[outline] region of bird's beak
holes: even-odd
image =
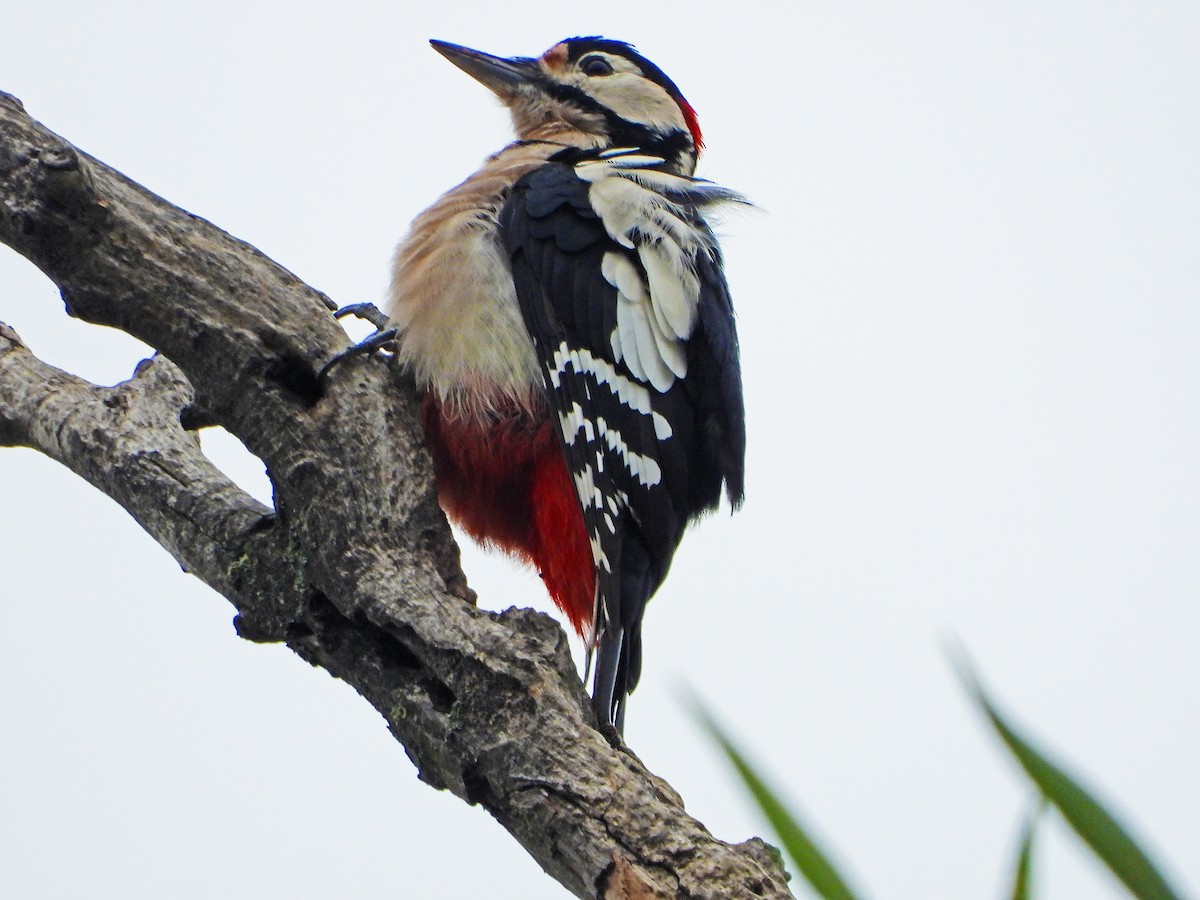
[[[540,73],[536,60],[522,57],[508,59],[499,57],[461,46],[437,40],[430,40],[432,47],[461,69],[491,90],[503,100],[510,100],[521,85],[527,83]]]

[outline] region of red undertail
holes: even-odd
[[[423,426],[435,466],[440,504],[453,522],[482,544],[499,548],[533,565],[543,578],[551,598],[581,635],[590,629],[594,613],[595,571],[590,544],[579,503],[552,420],[537,420],[526,411],[516,410],[485,425],[468,416],[449,415],[431,392],[422,405]]]

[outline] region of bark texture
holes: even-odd
[[[301,657],[344,680],[381,713],[426,782],[486,808],[552,876],[578,897],[791,897],[776,853],[757,838],[737,846],[718,841],[685,812],[681,798],[613,735],[599,733],[560,628],[550,618],[524,609],[494,615],[473,606],[451,534],[438,505],[416,418],[416,390],[403,376],[374,358],[350,359],[322,385],[315,373],[348,343],[325,298],[253,248],[145,190],[34,122],[14,97],[0,93],[0,239],[33,262],[57,284],[71,316],[123,329],[159,351],[120,386],[101,388],[35,359],[12,329],[0,324],[0,444],[37,448],[114,498],[189,571],[227,597],[237,610],[237,631],[250,640],[284,642]],[[274,488],[274,510],[247,496],[204,458],[193,430],[209,423],[226,427],[265,463]]]

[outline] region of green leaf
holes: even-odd
[[[1060,767],[1051,762],[1008,724],[986,693],[968,665],[960,666],[968,689],[1004,743],[1046,799],[1054,806],[1097,856],[1139,900],[1179,900],[1180,896],[1169,884],[1147,855],[1104,807]]]
[[[1019,847],[1018,858],[1013,880],[1012,900],[1029,900],[1030,896],[1032,857],[1033,845],[1037,827],[1045,808],[1045,799],[1040,797],[1037,803],[1026,821]]]
[[[820,896],[829,900],[855,900],[856,894],[852,892],[841,875],[802,826],[795,815],[789,811],[778,798],[778,794],[770,788],[751,766],[744,756],[698,701],[693,701],[697,718],[721,748],[740,776],[745,785],[775,832],[796,869]]]

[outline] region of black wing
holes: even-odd
[[[641,620],[646,602],[663,581],[687,522],[718,505],[723,488],[735,507],[743,494],[744,424],[737,340],[730,300],[714,238],[698,212],[705,203],[734,197],[712,185],[661,171],[662,161],[650,159],[638,172],[635,156],[568,151],[519,180],[501,214],[500,222],[524,319],[538,352],[550,404],[559,416],[562,445],[576,485],[597,568],[597,660],[593,701],[600,721],[622,723],[624,698],[637,684],[641,666]],[[656,313],[643,253],[647,242],[663,239],[654,229],[618,230],[630,204],[618,208],[591,190],[600,178],[623,178],[612,186],[653,215],[659,204],[671,213],[676,242],[669,249],[694,272],[689,304],[674,305],[674,326]],[[635,310],[628,295],[640,296],[643,306]]]

